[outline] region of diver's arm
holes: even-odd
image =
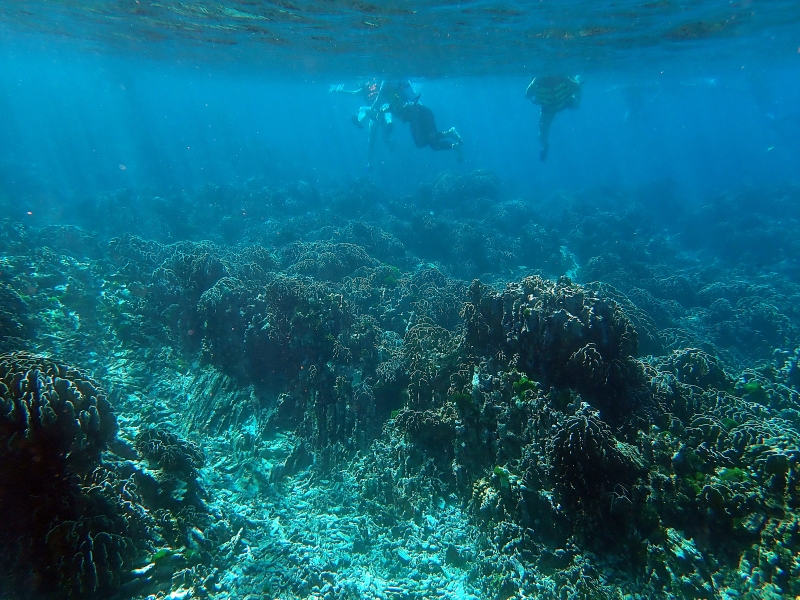
[[[528,99],[533,103],[536,104],[536,98],[535,89],[534,85],[536,80],[534,77],[529,84],[526,89],[525,96]]]
[[[416,92],[416,91],[410,82],[406,81],[400,88],[398,96],[398,103],[403,106],[406,106],[418,103],[418,102],[422,94]]]
[[[570,108],[576,109],[580,106],[582,89],[581,87],[583,80],[580,76],[576,76],[571,78],[572,84],[572,92]]]
[[[364,86],[361,87],[355,90],[349,90],[345,89],[343,84],[336,85],[331,85],[328,92],[340,93],[350,95],[359,95],[364,93]]]

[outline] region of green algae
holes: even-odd
[[[508,469],[499,465],[494,467],[493,472],[498,478],[500,481],[501,487],[506,488],[510,488],[510,480],[512,475]]]
[[[538,387],[538,383],[529,379],[523,375],[520,379],[512,384],[512,388],[516,396],[524,396],[526,391],[531,390],[536,390]]]
[[[751,380],[743,384],[741,389],[755,401],[764,404],[768,399],[768,394],[760,382],[756,380]]]
[[[740,483],[746,481],[748,477],[747,473],[743,470],[737,467],[731,468],[723,468],[718,471],[718,476],[721,481],[728,483],[734,483],[732,482]]]

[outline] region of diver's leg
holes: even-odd
[[[462,139],[454,127],[444,132],[436,132],[430,135],[428,142],[428,145],[434,150],[454,150],[460,148],[463,143]]]
[[[365,107],[360,107],[357,114],[351,116],[351,120],[354,125],[359,128],[364,128],[364,121],[366,117]]]
[[[388,112],[383,112],[383,135],[384,141],[387,146],[391,151],[393,148],[391,140],[391,136],[394,126],[393,118],[392,113]]]
[[[377,129],[379,126],[378,122],[374,119],[369,121],[368,149],[368,155],[367,168],[369,169],[371,166],[374,153],[375,146],[375,142],[377,135]]]
[[[452,136],[455,139],[457,143],[462,143],[463,141],[456,128],[455,127],[451,127],[451,128],[443,133],[446,135]]]
[[[455,139],[455,141],[452,146],[452,148],[455,152],[457,157],[457,162],[463,162],[463,140],[460,135],[457,131],[455,127],[451,127],[447,133]]]
[[[363,106],[359,108],[358,114],[351,117],[352,121],[358,128],[363,128],[366,121],[367,123],[373,116],[373,112],[370,106]]]
[[[431,135],[428,140],[428,144],[431,149],[436,151],[447,150],[453,150],[456,154],[457,162],[463,162],[463,141],[454,128],[444,132],[436,132]]]
[[[457,162],[463,162],[463,140],[458,132],[455,127],[451,127],[450,129],[445,132],[445,134],[455,141],[453,142],[452,147],[455,152],[457,156]]]
[[[437,132],[430,135],[427,145],[433,150],[437,151],[444,150],[450,150],[453,146],[453,142],[445,137],[443,133]]]
[[[551,125],[555,116],[555,112],[542,109],[540,114],[539,125],[539,134],[541,150],[540,151],[540,160],[545,161],[549,147],[549,133]]]

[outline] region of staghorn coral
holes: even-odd
[[[198,483],[199,469],[205,465],[205,455],[201,448],[195,444],[159,427],[152,427],[142,431],[136,436],[134,444],[137,451],[148,463],[150,468],[137,471],[134,475],[134,479],[146,505],[160,513],[164,531],[171,543],[177,545],[186,544],[191,535],[190,530],[194,527],[201,526],[206,516],[206,509],[202,499],[203,487]]]
[[[452,331],[457,330],[462,324],[460,314],[467,288],[465,283],[447,277],[437,269],[421,269],[412,276],[409,287],[413,300],[413,307],[416,315],[429,319],[438,325]]]
[[[664,347],[657,325],[646,311],[641,309],[635,301],[641,290],[633,290],[634,293],[627,296],[609,284],[597,282],[583,286],[606,298],[613,299],[624,311],[635,327],[638,335],[639,349],[642,354],[663,355]]]
[[[70,225],[49,225],[40,231],[41,238],[46,241],[47,246],[55,252],[81,259],[98,259],[103,256],[104,252],[96,237],[82,228]]]
[[[294,376],[308,364],[324,364],[333,356],[337,340],[348,330],[353,318],[350,307],[344,296],[327,285],[310,281],[304,278],[278,276],[259,289],[257,309],[249,322],[243,339],[247,362],[253,375],[263,378],[269,374],[290,375]]]
[[[90,597],[118,589],[122,582],[121,574],[126,567],[130,568],[133,560],[136,556],[135,544],[127,537],[100,530],[93,523],[85,521],[64,521],[49,531],[46,537],[47,548],[57,566],[54,570],[58,573],[58,589],[75,598]]]
[[[372,256],[386,263],[402,267],[409,266],[413,259],[408,253],[402,243],[393,235],[373,225],[360,221],[350,223],[339,234],[342,240],[360,246]]]
[[[436,410],[417,411],[409,409],[401,410],[395,419],[396,426],[408,434],[412,440],[425,447],[440,454],[437,458],[446,461],[452,454],[452,444],[455,438],[456,428],[458,424],[458,416],[452,404],[447,404]]]
[[[493,199],[497,197],[499,184],[497,176],[492,172],[485,170],[477,170],[466,176],[450,172],[443,172],[433,185],[431,203],[438,208],[459,206],[465,202],[478,199]]]
[[[238,278],[224,277],[203,293],[197,304],[197,314],[203,324],[202,348],[205,357],[213,364],[240,374],[246,369],[247,363],[242,361],[242,349],[245,333],[259,308],[264,309],[264,303],[257,300],[254,291]]]
[[[793,352],[785,352],[779,357],[779,361],[777,366],[778,376],[781,381],[786,385],[791,387],[800,392],[800,348],[796,348]]]
[[[723,390],[730,389],[732,382],[726,374],[722,364],[717,358],[697,348],[686,348],[674,352],[660,360],[660,370],[667,372],[674,373],[680,382],[704,388],[713,388]]]
[[[371,258],[363,248],[354,244],[344,243],[335,244],[324,242],[296,242],[284,248],[282,252],[282,263],[289,273],[295,273],[312,276],[319,279],[330,281],[339,281],[344,277],[351,274],[360,267],[376,267],[379,263],[375,259]]]
[[[130,276],[141,278],[151,274],[171,253],[170,246],[163,245],[153,240],[146,240],[137,235],[126,234],[110,240],[108,252],[110,258],[123,271]]]

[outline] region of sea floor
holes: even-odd
[[[288,186],[209,187],[165,198],[130,191],[90,199],[59,220],[40,212],[0,221],[0,390],[5,408],[0,425],[0,510],[11,517],[0,528],[1,598],[399,598],[793,598],[800,594],[800,237],[800,188],[746,189],[695,205],[660,201],[656,191],[604,191],[526,200],[506,199],[494,175],[480,170],[466,177],[447,173],[407,197],[390,197],[365,179],[331,192],[301,182]]]

